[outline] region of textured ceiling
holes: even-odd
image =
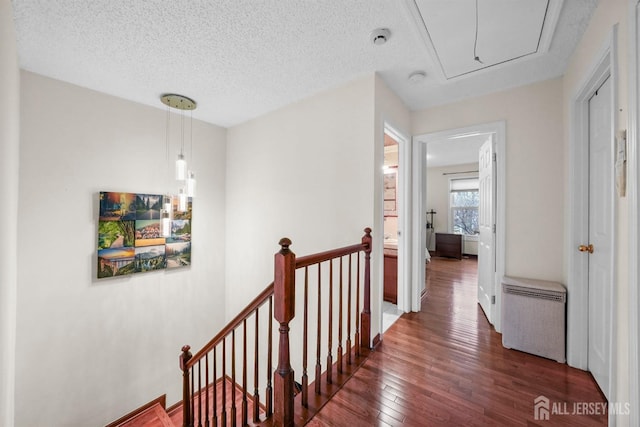
[[[159,96],[167,92],[176,92],[193,98],[199,103],[193,117],[223,126],[232,126],[325,90],[377,71],[412,111],[490,92],[560,76],[598,0],[565,0],[548,54],[471,74],[454,82],[443,79],[439,64],[427,46],[416,21],[415,0],[148,0],[13,0],[20,64],[23,69],[162,109]],[[388,27],[392,33],[388,43],[378,47],[370,41],[370,32],[377,27]],[[407,76],[417,70],[425,70],[428,78],[417,84],[409,82]],[[454,0],[474,8],[474,0]],[[509,0],[524,5],[532,0]],[[483,3],[498,0],[478,0],[481,8]]]

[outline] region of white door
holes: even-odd
[[[610,299],[613,267],[612,262],[611,234],[612,218],[611,203],[614,183],[612,177],[612,122],[611,99],[612,93],[611,80],[609,77],[589,100],[589,240],[588,244],[593,245],[593,252],[583,251],[589,257],[588,264],[589,308],[588,367],[604,394],[609,398],[609,373],[610,355],[609,336],[611,305]]]
[[[494,283],[495,261],[494,250],[495,244],[494,223],[495,225],[494,192],[494,173],[493,138],[489,138],[481,147],[479,153],[479,209],[478,222],[479,228],[478,251],[478,301],[490,323],[493,323],[491,309]]]

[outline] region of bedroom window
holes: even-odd
[[[479,196],[479,182],[478,178],[463,178],[459,179],[450,179],[450,216],[451,232],[455,234],[472,235],[477,235],[479,232],[478,218]]]

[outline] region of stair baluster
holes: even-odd
[[[321,269],[321,265],[319,262],[317,265],[318,270],[317,272],[318,276],[317,281],[317,331],[316,352],[315,387],[315,391],[318,396],[321,392],[321,382],[320,380],[322,372],[321,359],[321,344],[322,322],[322,312],[321,308],[322,304],[322,290]]]

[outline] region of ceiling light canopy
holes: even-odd
[[[162,103],[170,107],[181,110],[195,110],[198,104],[192,99],[182,95],[174,94],[166,94],[161,96]]]

